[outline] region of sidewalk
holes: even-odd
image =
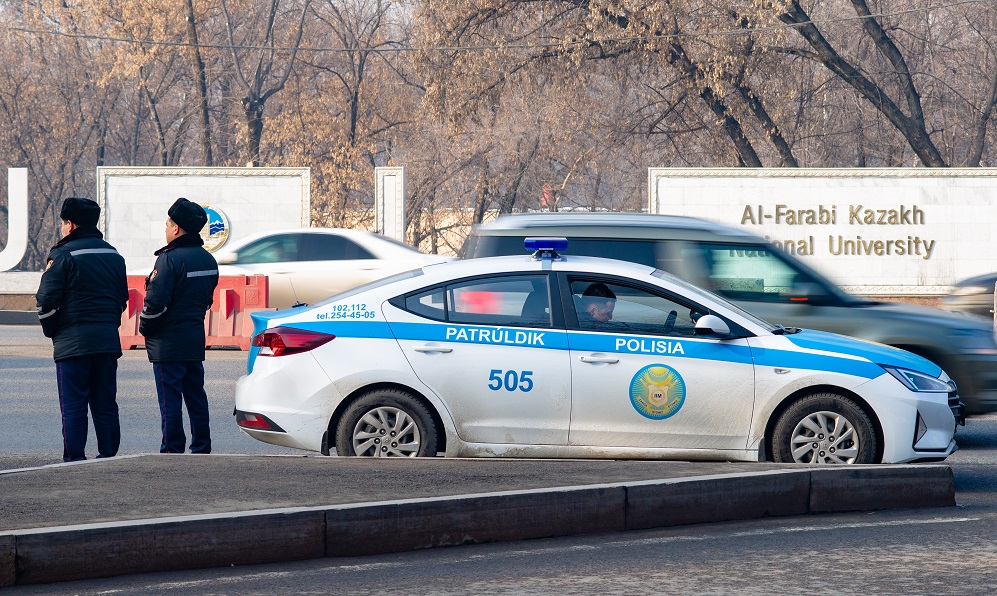
[[[955,506],[954,479],[946,465],[821,467],[766,464],[635,461],[455,459],[431,458],[414,460],[276,456],[167,456],[154,454],[0,472],[0,587],[146,572],[267,563],[336,556],[357,556],[440,546],[582,534],[776,516],[891,508]]]

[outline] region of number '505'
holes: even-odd
[[[504,371],[497,369],[493,369],[490,371],[488,388],[494,391],[504,389],[509,392],[518,390],[523,392],[527,392],[531,391],[534,385],[532,378],[533,371],[522,371],[518,372],[514,370]]]

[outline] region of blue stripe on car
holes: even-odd
[[[734,345],[727,343],[687,338],[575,332],[561,330],[438,323],[389,323],[382,321],[357,322],[347,321],[312,321],[287,323],[291,327],[334,334],[338,337],[347,337],[517,346],[518,347],[666,356],[678,358],[690,358],[765,366],[825,371],[872,379],[885,373],[878,363],[891,364],[926,372],[931,363],[919,357],[904,358],[905,352],[870,343],[863,349],[865,343],[832,334],[808,331],[786,338],[801,348],[860,356],[856,358],[839,357],[832,354],[816,354]],[[251,363],[257,352],[251,352]]]

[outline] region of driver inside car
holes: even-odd
[[[617,298],[614,292],[604,283],[595,282],[589,285],[582,294],[581,307],[578,311],[579,323],[583,326],[587,324],[602,324],[611,322]]]

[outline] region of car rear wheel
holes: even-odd
[[[877,463],[877,441],[872,422],[866,413],[851,399],[832,393],[822,393],[806,397],[791,405],[779,418],[774,428],[772,453],[776,462],[812,464],[860,464]]]
[[[408,394],[398,390],[385,389],[370,392],[361,396],[347,408],[337,427],[336,440],[337,454],[343,456],[390,457],[416,457],[435,456],[437,451],[437,430],[428,408]]]

